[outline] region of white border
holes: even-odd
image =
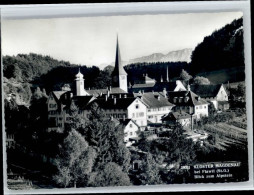
[[[0,5],[2,19],[48,18],[57,17],[105,16],[114,15],[130,15],[153,14],[195,13],[202,12],[216,12],[239,11],[243,12],[244,40],[246,76],[247,112],[248,122],[248,141],[249,163],[249,182],[231,183],[199,184],[177,184],[163,185],[141,186],[119,187],[78,188],[56,189],[28,190],[30,191],[20,190],[9,190],[7,187],[7,180],[6,165],[3,161],[4,185],[4,190],[5,194],[44,194],[48,193],[52,194],[77,193],[101,193],[134,192],[158,192],[181,191],[218,191],[249,190],[253,190],[253,140],[252,91],[251,44],[251,34],[250,11],[250,0],[244,1],[234,1],[190,2],[165,2],[125,3],[107,3],[85,4],[65,4],[43,5]],[[6,159],[5,144],[3,145],[3,159]],[[5,131],[3,131],[3,143],[5,143]],[[2,98],[2,111],[4,106],[3,97]],[[5,129],[3,125],[1,129]]]

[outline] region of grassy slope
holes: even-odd
[[[198,76],[203,76],[209,79],[213,84],[217,84],[226,83],[229,81],[230,83],[235,82],[244,81],[245,79],[245,67],[234,67],[234,68],[218,70],[219,71],[213,71],[209,72],[199,73]]]

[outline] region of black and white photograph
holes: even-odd
[[[75,190],[81,190],[107,188],[112,189],[122,187],[130,190],[137,187],[145,189],[150,186],[192,185],[197,186],[215,184],[243,185],[253,180],[250,150],[252,119],[252,104],[247,93],[251,85],[249,63],[246,48],[246,15],[240,8],[223,11],[175,12],[123,14],[115,12],[108,14],[54,16],[42,17],[34,17],[27,12],[23,17],[13,17],[4,6],[1,10],[1,44],[2,66],[3,138],[5,182],[7,193],[34,193],[41,190]],[[102,11],[107,12],[107,4]]]

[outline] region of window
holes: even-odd
[[[144,117],[144,112],[140,112],[139,115],[139,117]]]
[[[132,128],[132,124],[128,125],[131,127],[129,128]]]
[[[153,116],[148,116],[149,119],[153,118]]]
[[[151,109],[148,109],[148,112],[151,112]]]
[[[132,118],[135,118],[135,113],[132,113]]]
[[[132,134],[134,133],[130,132],[130,136],[134,135]]]
[[[206,106],[203,107],[206,109]]]
[[[198,109],[198,106],[196,106],[196,109]]]
[[[139,105],[137,103],[136,105],[136,109],[139,109]]]

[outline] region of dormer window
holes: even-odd
[[[189,97],[185,97],[184,100],[185,103],[187,103],[189,99]]]

